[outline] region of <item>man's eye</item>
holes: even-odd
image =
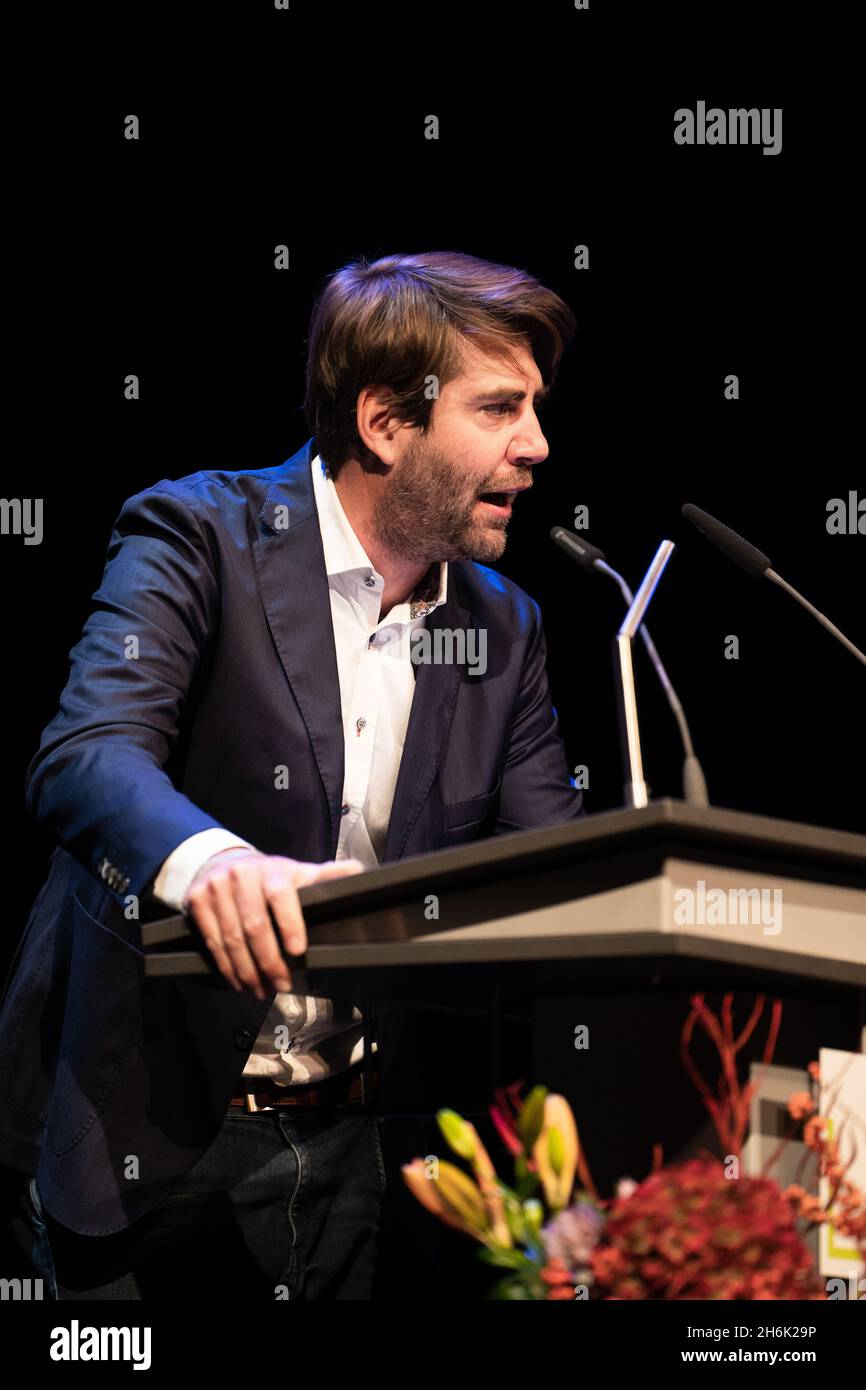
[[[516,413],[518,407],[513,403],[497,403],[482,407],[483,411],[501,412]],[[536,415],[540,418],[545,413],[547,402],[541,401],[534,407]]]

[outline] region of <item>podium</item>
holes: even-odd
[[[727,964],[771,976],[791,976],[822,984],[841,995],[866,998],[866,835],[663,799],[641,809],[616,810],[551,827],[491,837],[454,848],[406,858],[356,876],[302,889],[299,896],[308,930],[305,986],[365,981],[365,993],[387,992],[387,970],[407,966],[410,978],[430,967],[521,961],[534,964],[580,962],[582,976],[591,962],[666,958]],[[195,926],[179,915],[142,924],[147,975],[204,973],[214,969],[197,946]]]
[[[659,800],[642,809],[617,810],[546,828],[498,836],[403,860],[299,892],[310,941],[303,970],[291,964],[296,991],[355,1001],[374,1030],[386,1009],[400,1009],[415,1029],[405,1068],[420,1077],[417,1091],[394,1103],[396,1112],[428,1116],[445,1104],[482,1123],[495,1088],[523,1076],[566,1094],[575,1109],[597,1182],[607,1189],[624,1173],[640,1177],[650,1168],[649,1140],[663,1140],[667,1157],[686,1156],[714,1140],[702,1104],[679,1063],[679,1036],[691,994],[734,991],[737,1007],[748,1010],[755,992],[783,998],[783,1021],[775,1063],[802,1070],[822,1046],[866,1051],[866,836],[734,811]],[[187,918],[175,916],[141,925],[148,975],[216,973]],[[405,1160],[437,1143],[432,1119],[422,1139],[395,1131],[394,1150]],[[763,1028],[741,1058],[744,1068],[761,1053]],[[575,1026],[583,1025],[591,1041],[587,1052],[576,1052]],[[702,1069],[710,1081],[718,1074],[717,1060],[707,1051]]]

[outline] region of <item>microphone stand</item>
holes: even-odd
[[[669,678],[645,624],[641,623],[639,631],[654,668],[664,689],[678,726],[684,751],[683,774],[683,795],[686,802],[693,805],[709,806],[709,797],[706,782],[702,767],[695,753],[689,727],[683,707]],[[623,577],[601,558],[595,561],[595,568],[611,577],[619,587],[627,606],[633,603],[634,597]]]
[[[625,805],[642,809],[648,805],[648,791],[644,780],[638,715],[632,658],[632,642],[643,620],[657,584],[675,547],[671,540],[663,540],[652,561],[617,634],[614,644],[614,663],[618,700],[619,726],[625,777]]]
[[[678,726],[684,753],[682,781],[684,799],[688,804],[709,806],[709,798],[704,773],[695,752],[685,712],[655,647],[645,623],[641,623],[639,630],[654,668],[662,685]],[[603,552],[582,537],[574,536],[559,525],[550,530],[550,537],[559,548],[584,570],[603,573],[618,585],[627,609],[634,601],[634,596],[622,575],[607,563]]]

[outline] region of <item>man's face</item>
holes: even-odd
[[[464,371],[442,389],[433,407],[427,433],[408,425],[401,434],[406,444],[374,508],[373,525],[381,541],[396,553],[417,563],[468,558],[486,564],[500,559],[506,545],[506,533],[517,491],[530,487],[532,466],[545,460],[549,451],[535,409],[548,394],[528,346],[513,350],[517,368],[474,347],[468,349]],[[482,501],[484,493],[509,493],[505,496]]]

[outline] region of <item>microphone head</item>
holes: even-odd
[[[560,549],[584,569],[591,570],[598,560],[604,561],[605,557],[602,551],[588,542],[582,537],[578,536],[561,526],[554,526],[550,532],[550,537]]]
[[[770,559],[750,543],[708,513],[689,503],[682,506],[682,514],[708,539],[739,566],[752,576],[762,578],[771,567]]]

